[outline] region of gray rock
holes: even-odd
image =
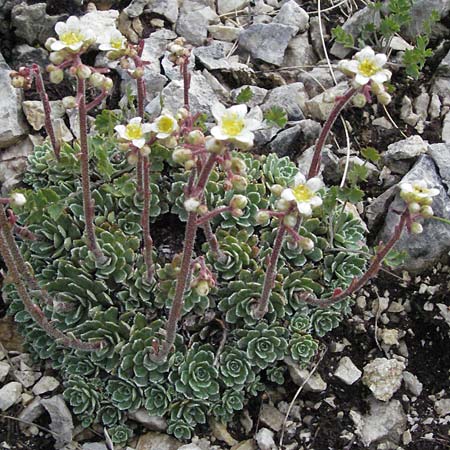
[[[49,53],[43,48],[38,48],[31,46],[27,44],[21,44],[14,47],[12,51],[12,60],[14,69],[17,69],[23,66],[27,66],[36,63],[41,67],[45,67],[49,62],[48,57]]]
[[[149,432],[145,434],[140,436],[135,450],[178,450],[182,446],[181,442],[170,436],[165,434],[154,432]]]
[[[237,97],[242,90],[248,88],[252,91],[252,98],[246,103],[249,107],[253,107],[262,104],[267,95],[268,90],[257,86],[249,85],[244,85],[240,87],[231,91],[231,97],[234,102],[236,102]]]
[[[299,386],[304,386],[305,391],[314,392],[322,392],[326,390],[327,384],[316,371],[311,377],[309,371],[305,369],[301,369],[298,364],[294,363],[290,358],[285,358],[285,361],[288,366],[289,372],[293,382]]]
[[[296,67],[304,68],[306,66],[311,66],[315,64],[318,60],[318,59],[312,46],[309,42],[309,39],[307,33],[293,37],[289,43],[285,53],[283,65],[284,66],[295,68]]]
[[[362,375],[362,371],[357,368],[353,362],[349,357],[345,356],[340,359],[338,366],[334,373],[334,375],[346,384],[351,385],[355,383]]]
[[[364,166],[367,171],[367,179],[371,182],[376,182],[377,179],[380,172],[377,167],[373,164],[355,155],[351,155],[348,159],[348,164],[349,170],[356,166]],[[339,172],[337,173],[339,181],[344,173],[345,167],[347,163],[347,156],[342,156],[339,161]]]
[[[151,62],[150,66],[147,66],[147,68],[159,72],[159,67],[158,62],[163,56],[166,52],[167,45],[178,36],[172,30],[164,29],[152,32],[148,38],[144,39],[144,45],[142,57],[143,60],[147,60]]]
[[[312,98],[322,93],[324,88],[328,89],[334,86],[334,81],[332,77],[328,68],[324,67],[316,67],[312,70],[307,72],[300,72],[298,76],[298,80],[304,83],[306,93],[307,93],[309,98]],[[346,76],[339,71],[335,71],[335,76],[338,83],[346,80]]]
[[[39,395],[53,391],[60,385],[59,381],[53,377],[49,376],[43,376],[35,385],[32,390],[33,394],[38,395]]]
[[[383,401],[387,401],[391,399],[394,393],[400,388],[402,380],[402,374],[405,369],[405,364],[395,359],[380,358],[376,358],[364,367],[364,375],[362,381],[372,392],[376,399]]]
[[[135,18],[139,16],[143,13],[145,7],[146,7],[150,0],[132,0],[130,3],[123,11],[126,14],[131,18]]]
[[[255,439],[257,443],[260,450],[277,450],[278,447],[276,445],[274,439],[274,433],[270,430],[266,428],[261,428],[257,433],[255,436]]]
[[[442,132],[441,137],[443,142],[444,141],[446,143],[450,143],[450,114],[448,111],[446,115],[445,115],[442,127]]]
[[[239,64],[237,56],[227,57],[228,53],[232,48],[232,44],[227,42],[219,41],[212,41],[208,46],[198,47],[194,49],[193,53],[198,60],[209,70],[233,70],[233,68],[239,69],[240,66],[246,66],[243,64]]]
[[[400,111],[400,117],[403,121],[409,125],[414,127],[417,123],[419,120],[419,116],[415,113],[413,111],[413,107],[411,99],[407,96],[405,95],[402,99],[402,105]]]
[[[234,26],[224,25],[219,24],[217,25],[210,25],[208,28],[208,32],[210,33],[211,37],[215,39],[224,41],[231,42],[235,41],[239,36],[243,29]]]
[[[283,425],[284,420],[284,416],[278,409],[271,405],[267,404],[263,404],[260,413],[259,418],[262,424],[277,432],[281,430]]]
[[[388,403],[384,403],[373,399],[370,402],[370,413],[364,416],[353,411],[349,414],[356,426],[356,433],[360,438],[364,446],[368,447],[373,443],[390,442],[395,444],[399,443],[401,437],[407,426],[407,418],[401,404],[398,400],[393,400]]]
[[[202,3],[189,0],[186,0],[181,8],[176,25],[176,31],[179,35],[184,37],[187,41],[195,45],[203,45],[207,37],[207,30],[209,25],[219,22],[219,18],[215,12],[210,6],[206,6]]]
[[[242,9],[246,7],[249,3],[249,0],[217,0],[217,4],[218,12],[220,15],[228,13],[233,11],[237,11]]]
[[[19,426],[23,433],[28,427],[30,423],[32,423],[37,419],[44,413],[44,409],[41,403],[41,397],[35,397],[21,412],[18,417],[19,421],[20,420],[24,422],[19,422]]]
[[[21,383],[23,387],[28,388],[34,385],[39,378],[40,378],[42,374],[43,373],[34,371],[30,368],[26,368],[22,367],[21,368],[20,370],[14,370],[14,375],[17,380]]]
[[[28,5],[24,2],[12,8],[11,21],[16,36],[25,40],[28,44],[32,45],[37,43],[44,44],[49,37],[54,35],[54,25],[65,16],[51,16],[46,13],[46,3],[40,3]]]
[[[41,403],[51,417],[50,429],[54,432],[55,444],[55,448],[60,449],[72,441],[74,427],[71,413],[67,407],[62,395],[58,395],[47,399],[42,399]]]
[[[182,80],[183,76],[180,72],[179,66],[174,65],[168,58],[169,54],[167,52],[163,58],[161,64],[165,75],[170,81],[177,80]],[[195,67],[195,58],[189,58],[188,68],[191,74]]]
[[[318,123],[308,119],[299,121],[299,123],[289,128],[278,133],[276,137],[270,142],[269,149],[271,152],[276,153],[279,157],[288,156],[293,157],[301,153],[315,141],[320,133],[321,127]]]
[[[289,0],[283,4],[278,13],[273,20],[273,23],[278,23],[292,27],[296,30],[295,33],[301,33],[305,32],[308,28],[309,22],[309,16],[307,12],[302,8],[293,0]]]
[[[164,417],[156,416],[152,416],[143,408],[136,411],[130,412],[129,415],[130,418],[141,424],[146,428],[155,431],[165,431],[167,428],[167,422]]]
[[[10,369],[11,369],[10,365],[6,362],[4,361],[0,361],[0,383],[3,383],[9,373]]]
[[[427,152],[428,146],[419,135],[414,135],[408,138],[389,145],[387,150],[383,156],[383,163],[396,173],[404,174],[411,168],[418,156],[419,156]]]
[[[436,144],[432,144],[428,146],[428,154],[433,160],[438,168],[439,174],[442,179],[442,181],[446,184],[448,189],[450,189],[450,144],[438,143]]]
[[[368,228],[371,230],[378,227],[384,217],[389,206],[398,191],[397,185],[391,187],[378,197],[369,204],[366,209],[366,215]]]
[[[189,443],[191,444],[187,444],[180,447],[179,448],[178,450],[202,450],[202,448],[197,445],[193,443]]]
[[[27,132],[27,126],[22,113],[21,104],[23,96],[21,90],[13,88],[11,84],[11,80],[9,75],[10,71],[4,60],[0,53],[0,91],[2,94],[0,97],[0,149],[13,145],[21,139]]]
[[[423,385],[415,375],[410,372],[404,370],[403,375],[403,380],[407,389],[414,395],[417,397],[421,395],[423,389]]]
[[[45,118],[43,105],[41,101],[33,100],[27,100],[22,103],[23,110],[27,120],[34,130],[37,131],[41,130],[45,124]],[[50,102],[51,112],[51,116],[53,120],[64,117],[66,111],[61,100],[60,100]]]
[[[190,92],[190,103],[193,110],[199,113],[203,113],[207,114],[208,118],[212,119],[211,110],[211,105],[218,101],[218,97],[206,79],[204,75],[197,71],[192,73]],[[156,98],[147,105],[146,110],[152,117],[158,115],[161,109],[160,99],[160,95],[162,96],[165,108],[174,113],[183,105],[183,82],[176,80],[169,83]]]
[[[424,270],[439,261],[450,249],[450,228],[445,224],[436,220],[423,220],[423,233],[416,235],[410,235],[405,230],[394,248],[399,251],[406,251],[409,257],[399,269],[417,272]],[[432,208],[436,216],[450,219],[450,201],[433,161],[428,155],[422,155],[409,173],[403,177],[402,182],[411,182],[417,180],[426,180],[428,185],[440,189],[440,194],[433,198]],[[387,242],[399,220],[398,211],[402,211],[406,206],[398,193],[390,206],[383,226],[376,241]]]
[[[0,410],[5,411],[18,402],[22,393],[22,387],[21,383],[13,381],[7,384],[0,388]]]
[[[252,24],[240,34],[239,41],[239,47],[244,50],[250,53],[253,58],[261,60],[274,65],[281,66],[283,63],[285,51],[291,39],[295,34],[295,28],[277,23],[271,23],[269,24]]]
[[[92,442],[94,443],[84,443],[81,448],[83,449],[81,450],[108,450],[108,449],[104,443],[96,442]]]
[[[144,12],[154,13],[162,16],[166,18],[169,22],[174,23],[176,22],[178,15],[178,2],[175,0],[133,0],[129,5],[124,11],[130,18],[135,18],[139,16]]]
[[[439,416],[445,416],[449,414],[450,414],[450,398],[444,398],[434,402],[434,408],[436,412]]]
[[[322,155],[320,168],[319,173],[322,173],[325,180],[329,180],[336,184],[336,173],[338,173],[338,167],[339,159],[333,152],[330,145],[326,145],[322,151]],[[297,160],[297,164],[299,168],[300,172],[307,176],[312,160],[315,148],[315,146],[311,146],[305,150]]]
[[[335,103],[335,97],[343,95],[347,91],[348,87],[348,83],[344,81],[335,86],[332,87],[310,99],[305,102],[305,113],[310,117],[315,120],[324,121],[327,119],[333,108]]]
[[[270,91],[266,97],[264,102],[261,107],[263,111],[265,111],[275,106],[281,107],[285,109],[288,116],[288,120],[295,121],[304,119],[303,110],[307,101],[307,97],[305,91],[303,83],[297,82],[275,88]]]

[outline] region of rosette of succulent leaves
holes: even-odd
[[[212,109],[215,123],[210,132],[202,119],[189,109],[189,50],[181,38],[168,47],[171,59],[184,75],[185,104],[179,111],[163,111],[155,121],[145,115],[142,77],[147,62],[141,60],[142,46],[129,44],[117,31],[99,45],[137,80],[137,113],[129,109],[99,112],[89,133],[72,144],[56,142],[50,119],[45,123],[51,139],[36,147],[28,162],[24,189],[18,190],[28,201],[10,203],[14,226],[1,232],[23,230],[15,234],[27,271],[32,310],[15,283],[6,284],[3,292],[32,356],[49,361],[64,379],[64,397],[84,427],[98,423],[106,427],[114,443],[123,444],[132,436],[136,426],[127,414],[140,408],[167,419],[168,431],[180,439],[189,439],[197,426],[211,417],[226,424],[245,407],[250,398],[274,385],[285,383],[286,361],[304,368],[314,361],[322,338],[352,312],[350,296],[324,306],[327,298],[334,298],[365,273],[371,253],[365,244],[364,225],[347,205],[343,190],[327,188],[312,176],[307,182],[290,159],[272,154],[257,157],[246,151],[252,146],[255,128],[264,126],[262,118],[242,104],[229,108],[215,104]],[[59,39],[48,43],[55,65],[50,68],[55,83],[68,74],[78,78],[78,96],[65,99],[66,105],[80,109],[80,115],[103,101],[111,87],[103,72],[82,64],[81,57],[94,42],[93,33],[83,32],[81,22],[70,19],[64,26],[58,25]],[[34,79],[45,105],[46,97],[35,65],[31,71],[23,68],[12,79],[17,87],[29,87]],[[171,257],[163,249],[186,230],[184,248],[173,246]],[[86,81],[101,92],[88,103],[83,89]],[[68,346],[54,335],[88,344]],[[320,297],[322,307],[310,301]],[[89,199],[84,189],[89,180]]]

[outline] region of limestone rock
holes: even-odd
[[[252,98],[246,103],[249,107],[253,107],[262,104],[267,95],[268,90],[257,86],[249,85],[244,85],[232,90],[231,95],[233,102],[236,102],[239,94],[242,90],[249,88],[252,93]]]
[[[49,376],[43,376],[35,385],[32,390],[33,394],[38,395],[36,396],[53,391],[60,385],[59,381],[53,377]]]
[[[31,46],[27,44],[21,44],[14,47],[12,51],[12,58],[13,68],[17,70],[18,69],[23,66],[28,66],[34,63],[38,64],[41,67],[45,67],[49,63],[48,56],[49,55],[48,51],[43,48],[38,48]]]
[[[274,433],[270,430],[266,428],[261,428],[255,436],[255,439],[257,443],[260,450],[277,450],[277,447],[274,440]]]
[[[261,107],[264,112],[274,106],[277,106],[285,109],[289,120],[293,121],[305,119],[304,118],[303,110],[307,101],[307,96],[305,92],[304,86],[302,82],[297,82],[286,85],[277,87],[271,90],[266,97]]]
[[[309,42],[309,39],[307,33],[293,37],[288,45],[285,53],[284,58],[283,66],[292,67],[294,71],[297,66],[303,67],[306,66],[311,66],[317,63],[318,59],[312,46]]]
[[[274,18],[273,23],[281,23],[281,24],[293,27],[296,30],[295,33],[302,33],[306,31],[308,27],[309,21],[309,16],[307,12],[302,8],[293,0],[289,0],[283,4],[278,13]]]
[[[0,411],[6,411],[12,406],[19,401],[22,391],[22,387],[21,383],[13,381],[7,384],[0,388]]]
[[[193,50],[193,53],[198,60],[209,70],[225,70],[229,71],[235,69],[239,70],[240,66],[246,66],[238,62],[238,57],[236,56],[226,57],[232,48],[232,44],[227,42],[217,41],[212,41],[208,46],[198,47]]]
[[[279,66],[283,65],[284,54],[290,40],[295,34],[295,28],[285,25],[277,23],[263,24],[259,23],[251,25],[240,34],[239,41],[239,47],[250,53],[253,58],[258,59]]]
[[[305,102],[305,111],[308,116],[313,119],[321,121],[325,121],[328,117],[334,106],[335,98],[344,94],[348,87],[348,83],[344,81],[335,86],[332,87],[310,99]]]
[[[152,416],[143,408],[136,411],[130,412],[129,415],[130,418],[141,424],[146,428],[155,431],[165,431],[167,428],[167,422],[164,417],[156,416]]]
[[[8,363],[4,361],[0,361],[0,383],[3,383],[7,376],[11,368],[9,364]]]
[[[141,436],[140,435],[137,445],[136,450],[176,450],[182,446],[181,442],[177,440],[171,436],[164,434],[156,432],[149,432]]]
[[[225,14],[233,11],[237,11],[242,9],[246,7],[249,3],[249,0],[217,0],[217,6],[219,15]]]
[[[267,404],[263,404],[261,408],[259,418],[262,424],[277,432],[281,430],[283,425],[284,419],[284,415],[275,407],[271,405]]]
[[[239,28],[232,26],[218,24],[216,25],[209,25],[208,30],[212,38],[219,40],[228,42],[232,42],[239,38],[239,34],[242,32],[242,28]]]
[[[44,128],[45,122],[44,108],[41,101],[27,100],[22,103],[23,110],[25,115],[28,122],[36,132]],[[51,115],[52,119],[62,118],[65,114],[65,109],[63,105],[61,99],[56,101],[51,101],[50,106],[52,111]]]
[[[35,397],[21,412],[17,418],[24,422],[19,422],[19,426],[23,433],[29,426],[29,423],[33,423],[37,419],[43,414],[44,410],[43,406],[41,404],[41,397]]]
[[[416,375],[412,374],[411,372],[405,371],[403,373],[403,380],[407,389],[414,395],[417,397],[421,395],[423,389],[423,385],[419,380]]]
[[[450,398],[444,398],[434,402],[434,408],[436,412],[439,416],[445,416],[449,414],[450,414]]]
[[[50,429],[55,432],[55,448],[60,449],[72,441],[74,427],[71,413],[68,408],[61,394],[47,399],[42,399],[41,403],[51,417]]]
[[[335,376],[348,385],[352,385],[360,378],[362,374],[361,370],[358,369],[353,362],[349,357],[345,356],[346,357],[341,358],[339,362],[338,366],[334,373]]]
[[[372,392],[376,399],[383,401],[387,401],[390,400],[395,392],[400,388],[402,380],[402,374],[405,369],[405,364],[395,359],[377,358],[364,367],[364,375],[362,381]]]

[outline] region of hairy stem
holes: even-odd
[[[95,233],[94,222],[94,208],[91,196],[91,192],[89,170],[89,152],[87,132],[87,115],[85,97],[85,80],[78,76],[77,94],[79,118],[80,145],[81,149],[81,172],[82,182],[83,204],[87,244],[88,248],[93,254],[96,260],[100,262],[104,261],[105,257],[98,245]]]
[[[183,80],[184,103],[184,107],[189,111],[190,110],[189,93],[191,77],[188,67],[189,63],[189,59],[187,56],[184,61],[182,66]]]
[[[410,221],[411,217],[407,208],[400,216],[400,220],[396,226],[393,234],[386,244],[377,251],[367,271],[359,278],[352,281],[348,288],[340,292],[335,293],[331,298],[325,299],[319,299],[310,294],[304,294],[300,295],[300,300],[322,307],[327,307],[341,301],[365,286],[367,282],[377,274],[381,267],[382,261],[400,238],[403,230]]]
[[[268,310],[268,306],[271,293],[275,281],[277,264],[281,251],[286,231],[286,226],[280,221],[272,252],[266,272],[261,296],[256,307],[253,312],[254,317],[260,319],[264,317]]]
[[[37,64],[33,64],[32,69],[35,75],[35,79],[36,89],[39,95],[43,105],[44,114],[45,122],[45,128],[48,135],[50,139],[52,147],[54,151],[56,159],[59,160],[60,156],[60,145],[56,138],[52,122],[51,115],[51,108],[47,92],[46,91],[41,72],[40,68]]]
[[[223,206],[215,209],[203,215],[198,219],[197,224],[200,226],[202,226],[209,222],[215,217],[218,215],[222,214],[222,213],[231,211],[234,209],[230,206]]]
[[[87,112],[88,112],[97,106],[101,104],[101,103],[108,95],[108,91],[104,89],[103,89],[101,93],[99,95],[86,105],[86,108]]]
[[[146,265],[147,281],[151,283],[154,273],[154,267],[152,254],[153,242],[150,232],[150,227],[149,214],[151,193],[149,179],[150,174],[149,172],[150,164],[148,156],[143,156],[143,182],[144,200],[141,221],[143,232],[143,244],[144,242],[143,250],[144,260]]]
[[[204,230],[205,237],[210,247],[212,252],[217,260],[220,262],[226,260],[226,256],[222,250],[220,248],[217,238],[212,229],[210,222],[209,221],[205,223],[202,226],[203,232]]]
[[[354,88],[349,88],[344,94],[344,95],[337,100],[334,106],[323,127],[316,144],[308,174],[308,179],[317,176],[320,170],[321,158],[321,154],[325,143],[327,139],[332,127],[339,115],[351,99],[358,89]]]
[[[8,272],[27,311],[36,323],[50,336],[58,343],[70,348],[81,350],[87,350],[92,351],[101,348],[103,341],[89,342],[83,342],[76,338],[66,335],[51,324],[40,307],[32,301],[23,281],[20,269],[17,265],[17,261],[14,256],[19,251],[12,235],[3,206],[0,206],[0,253],[6,265]],[[10,242],[14,242],[11,247]]]

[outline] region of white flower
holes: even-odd
[[[359,52],[355,54],[354,59],[350,60],[342,60],[338,66],[341,71],[347,75],[354,76],[354,81],[357,85],[362,86],[372,82],[381,84],[387,81],[391,78],[391,72],[388,70],[383,68],[387,60],[387,56],[382,53],[376,55],[372,48],[367,46]]]
[[[211,135],[216,139],[220,141],[230,141],[239,146],[246,148],[253,146],[254,134],[251,132],[260,127],[260,122],[254,118],[250,118],[247,112],[247,105],[236,105],[227,109],[221,103],[215,103],[212,108],[212,113],[216,120],[218,125],[212,128]]]
[[[117,51],[122,50],[126,48],[127,41],[125,37],[121,34],[119,30],[115,29],[111,29],[104,33],[96,40],[99,45],[99,49],[103,51]]]
[[[439,189],[433,188],[428,188],[427,182],[424,180],[420,180],[412,182],[404,182],[400,184],[400,195],[403,200],[408,203],[417,203],[420,205],[430,205],[432,202],[432,197],[436,196],[440,193]]]
[[[11,205],[16,206],[20,206],[18,207],[25,205],[26,201],[26,197],[23,194],[19,193],[12,193],[10,197],[10,201]]]
[[[296,201],[298,211],[304,216],[312,216],[312,209],[313,209],[322,205],[322,201],[321,197],[315,194],[323,185],[322,181],[318,178],[312,178],[306,181],[306,180],[303,174],[299,172],[294,179],[294,186],[291,188],[287,188],[282,191],[281,196],[282,199],[289,202]]]
[[[156,133],[156,138],[161,139],[165,139],[169,137],[179,129],[177,121],[171,114],[167,112],[163,112],[150,126],[150,131]]]
[[[59,51],[65,49],[74,52],[80,51],[82,47],[95,41],[95,37],[93,31],[87,27],[75,16],[70,16],[66,22],[58,22],[55,26],[55,30],[58,35],[59,39],[51,42],[50,47],[52,51]]]
[[[151,131],[150,124],[142,124],[142,117],[136,117],[131,119],[127,125],[118,125],[114,128],[118,134],[120,138],[131,142],[134,146],[138,148],[142,148],[146,143],[145,134]]]

